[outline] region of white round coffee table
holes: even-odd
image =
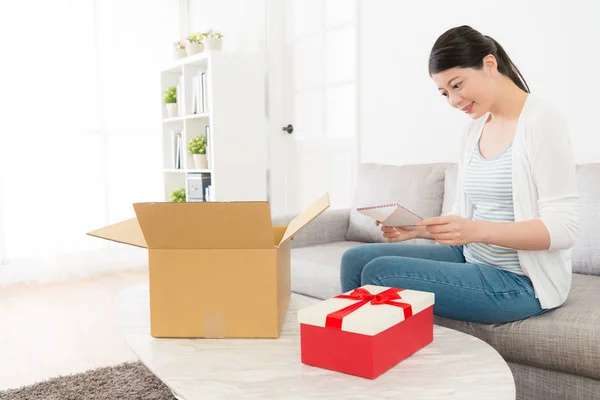
[[[297,311],[320,300],[298,295],[292,295],[281,338],[275,339],[157,339],[150,336],[149,298],[148,285],[144,284],[125,289],[117,296],[116,303],[118,325],[127,342],[143,363],[181,399],[305,399],[314,398],[391,399],[516,399],[515,388],[512,373],[504,360],[491,346],[472,336],[435,325],[433,342],[376,379],[371,380],[305,365],[300,362],[299,327],[296,320]]]

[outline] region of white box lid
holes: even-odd
[[[373,336],[405,320],[405,313],[403,308],[386,304],[372,304],[370,301],[342,318],[342,330],[355,333]],[[327,316],[332,313],[359,302],[359,300],[340,298],[334,297],[299,310],[297,316],[299,323],[321,327],[325,327]],[[405,289],[401,289],[398,293],[401,298],[391,301],[398,303],[406,303],[411,305],[413,316],[434,304],[434,293]],[[375,295],[392,288],[372,285],[361,286],[371,294]],[[349,295],[354,291],[349,291],[343,295]]]

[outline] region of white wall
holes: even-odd
[[[221,32],[224,36],[223,51],[244,52],[264,52],[266,27],[265,14],[266,0],[189,0],[189,27],[192,32],[211,29]]]
[[[0,64],[0,86],[7,95],[0,99],[0,252],[0,284],[20,282],[48,282],[138,267],[147,265],[147,251],[92,238],[85,233],[109,223],[134,216],[132,202],[152,200],[160,193],[161,162],[159,164],[161,137],[159,69],[172,60],[171,41],[177,37],[177,6],[173,0],[102,0],[4,1],[0,2],[0,46],[12,61]],[[33,51],[26,43],[38,43],[41,35],[47,44]]]
[[[561,108],[569,122],[577,162],[600,162],[598,115],[600,108],[600,83],[596,72],[600,63],[599,43],[600,35],[600,2],[592,0],[551,1],[519,0],[505,0],[501,6],[493,2],[472,2],[460,5],[443,0],[431,0],[420,2],[402,2],[395,0],[362,0],[360,4],[360,37],[359,44],[360,60],[359,77],[361,161],[395,164],[419,163],[456,160],[460,130],[469,120],[468,116],[450,108],[439,94],[428,74],[428,57],[432,46],[439,35],[449,28],[466,24],[496,39],[505,49],[523,74],[533,93],[544,97]]]

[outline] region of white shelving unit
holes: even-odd
[[[167,202],[174,189],[186,188],[186,176],[210,175],[210,201],[267,201],[267,127],[265,115],[264,74],[263,63],[259,56],[221,52],[205,52],[176,61],[173,65],[161,71],[161,95],[168,87],[177,86],[182,78],[183,86],[180,93],[182,114],[174,118],[167,118],[166,107],[162,105],[163,165],[163,177],[164,197]],[[204,134],[208,125],[209,129],[207,154],[209,162],[208,169],[196,169],[192,155],[188,150],[188,144],[193,137]],[[194,114],[193,93],[193,78],[200,72],[206,72],[207,94],[207,112]],[[175,135],[181,132],[181,168],[175,168]]]

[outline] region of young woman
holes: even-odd
[[[341,283],[343,292],[368,284],[435,292],[434,314],[452,319],[484,323],[502,323],[534,316],[561,305],[567,298],[571,282],[570,250],[578,233],[578,197],[572,148],[564,119],[556,108],[543,100],[530,94],[528,86],[516,66],[498,43],[468,26],[460,26],[443,33],[434,44],[429,61],[429,74],[450,106],[468,115],[472,120],[463,138],[458,165],[457,196],[452,214],[421,220],[417,227],[411,229],[382,226],[383,236],[391,243],[363,244],[344,252],[341,268]],[[416,238],[434,239],[434,244],[409,244],[400,242]]]

